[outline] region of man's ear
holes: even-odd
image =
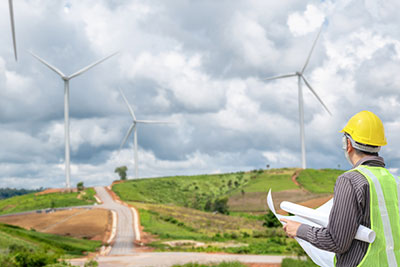
[[[347,137],[347,153],[351,153],[354,149],[352,146],[351,142]]]

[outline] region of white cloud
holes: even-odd
[[[319,8],[314,5],[308,4],[303,14],[298,13],[300,12],[295,12],[289,15],[287,23],[291,32],[292,32],[294,36],[300,36],[312,32],[321,26],[325,18],[325,14]]]

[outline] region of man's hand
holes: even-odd
[[[283,229],[287,234],[288,236],[292,238],[296,237],[297,231],[301,223],[300,223],[293,221],[285,219],[284,220],[283,218],[279,220],[285,223],[284,227],[283,225]]]

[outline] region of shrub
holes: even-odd
[[[229,215],[228,198],[226,197],[222,198],[220,198],[216,200],[215,199],[213,210],[218,212],[222,214],[227,214]]]
[[[77,185],[77,190],[79,191],[83,191],[84,189],[84,182],[80,181],[82,182],[78,182]]]
[[[281,224],[277,218],[275,216],[271,210],[269,210],[268,213],[263,216],[263,226],[268,227],[280,227],[281,225]]]

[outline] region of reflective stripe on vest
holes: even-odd
[[[400,181],[399,177],[392,174],[393,177],[395,178],[397,186],[398,195],[398,199],[399,213],[400,215]]]
[[[386,241],[386,250],[388,263],[390,267],[396,267],[397,263],[396,258],[394,252],[394,243],[392,235],[392,229],[390,223],[389,215],[386,206],[384,195],[382,190],[381,185],[378,179],[369,169],[360,166],[355,169],[358,169],[362,172],[368,175],[374,184],[376,193],[377,194],[379,207],[382,220],[384,233]],[[400,195],[398,195],[398,199],[400,199]],[[396,181],[397,182],[398,178]],[[400,210],[400,205],[399,208]]]

